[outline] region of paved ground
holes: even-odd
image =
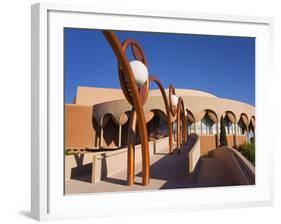
[[[153,163],[150,168],[151,176],[150,183],[151,184],[145,187],[141,185],[141,163],[136,164],[136,173],[135,184],[131,186],[127,186],[126,177],[126,170],[124,170],[104,179],[97,183],[93,184],[89,183],[91,178],[90,174],[66,181],[65,186],[65,193],[68,194],[89,193],[108,192],[131,191],[144,190],[167,189],[214,186],[218,186],[235,185],[232,175],[228,172],[226,167],[220,162],[214,158],[201,158],[198,164],[198,167],[193,177],[188,174],[187,150],[188,146],[185,146],[180,154],[174,153],[176,154],[171,155],[163,153],[151,155],[151,163]],[[154,164],[153,161],[157,161]]]

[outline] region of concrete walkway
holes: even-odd
[[[126,177],[127,173],[126,169],[111,176],[103,179],[99,182],[94,184],[90,182],[91,178],[90,174],[74,179],[65,182],[65,194],[91,193],[108,192],[132,191],[145,190],[168,189],[184,188],[197,187],[218,186],[235,185],[232,177],[225,166],[219,161],[214,158],[202,158],[200,159],[195,173],[193,177],[188,173],[188,161],[187,156],[189,147],[185,144],[180,154],[175,153],[171,155],[164,153],[155,154],[151,156],[150,177],[151,177],[149,185],[145,187],[141,185],[142,180],[141,163],[136,164],[136,171],[135,184],[131,186],[127,186]]]
[[[201,158],[195,175],[194,178],[194,182],[196,185],[196,187],[217,186],[229,186],[236,185],[235,181],[232,175],[229,171],[227,167],[219,160],[215,158]]]

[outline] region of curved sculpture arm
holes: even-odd
[[[172,151],[173,141],[172,132],[172,128],[171,117],[170,108],[167,96],[165,91],[160,81],[154,76],[149,76],[150,83],[151,82],[155,82],[160,90],[163,98],[166,110],[167,121],[169,132],[169,148],[170,154]]]
[[[142,149],[142,157],[143,175],[142,177],[143,185],[149,184],[150,176],[149,166],[150,166],[149,158],[149,154],[148,137],[147,130],[144,113],[143,106],[141,103],[140,95],[136,84],[134,79],[132,70],[129,63],[125,53],[122,49],[122,46],[116,35],[113,31],[102,31],[105,37],[111,46],[118,60],[119,65],[121,66],[127,81],[132,94],[133,106],[136,111],[137,115],[137,124],[138,124],[141,143]]]
[[[130,39],[127,39],[122,43],[122,47],[125,52],[126,50],[129,46],[131,46],[132,52],[134,56],[137,60],[141,61],[147,66],[148,66],[147,61],[145,57],[144,53],[139,43],[134,40],[129,38]]]
[[[179,101],[180,101],[181,112],[183,120],[183,142],[186,143],[187,141],[187,135],[188,137],[187,129],[187,125],[188,121],[187,120],[187,116],[185,116],[185,108],[184,103],[182,98],[180,97]]]
[[[174,89],[173,85],[169,85],[169,99],[170,111],[173,117],[175,117],[177,112],[173,110],[172,101],[171,97],[172,95],[176,95],[175,91],[175,87]]]
[[[147,68],[148,66],[148,64],[143,51],[140,45],[135,40],[128,38],[130,39],[126,39],[121,45],[123,51],[126,56],[126,53],[127,49],[130,45],[134,58],[142,62]],[[123,74],[122,66],[119,65],[119,77],[120,83],[126,98],[129,102],[130,104],[134,104],[133,103],[132,97],[130,93],[130,89],[127,88],[127,84],[126,79]],[[148,78],[144,85],[139,88],[140,97],[142,105],[144,105],[148,97],[149,91],[149,80]]]
[[[182,141],[182,136],[183,138],[183,142],[186,143],[187,133],[186,127],[187,125],[187,121],[185,115],[184,103],[181,97],[179,97],[179,99],[177,107],[177,146],[178,150],[180,150]],[[182,126],[183,126],[182,130],[180,129],[181,125],[182,118],[183,118],[183,121]]]
[[[177,107],[177,115],[180,119],[180,116],[184,116],[184,112],[185,114],[184,109],[185,111],[184,107],[184,103],[181,97],[179,97],[179,99]]]

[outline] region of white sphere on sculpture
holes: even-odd
[[[140,87],[147,81],[148,77],[148,70],[146,66],[140,61],[139,60],[135,60],[130,62],[130,65],[133,72],[134,77],[138,86]]]
[[[172,106],[177,107],[178,101],[179,99],[176,95],[172,94],[171,96],[171,100]]]

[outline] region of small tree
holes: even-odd
[[[221,116],[220,123],[220,146],[227,146],[227,140],[226,136],[225,123],[223,117],[224,116]]]

